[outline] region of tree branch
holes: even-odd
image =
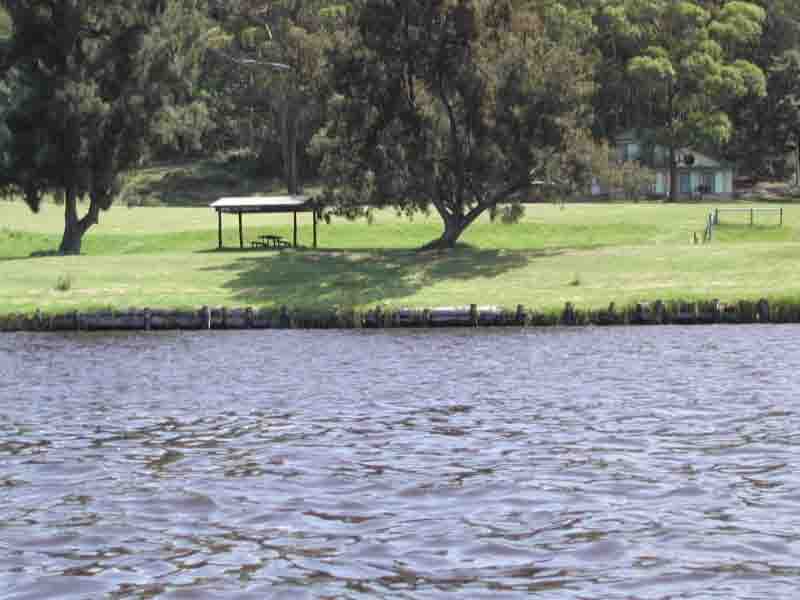
[[[216,54],[237,65],[249,67],[264,67],[279,71],[292,71],[294,70],[289,64],[267,61],[262,61],[246,58],[235,58],[220,50],[213,48],[209,49]]]

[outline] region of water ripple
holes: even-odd
[[[792,326],[533,331],[281,332],[94,336],[5,335],[0,345],[0,598],[439,598],[530,597],[631,599],[792,597],[800,571],[800,482],[795,473],[800,443],[800,405],[795,393],[800,356]]]

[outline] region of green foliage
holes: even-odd
[[[677,2],[622,3],[616,11],[605,12],[611,28],[627,36],[633,55],[627,62],[626,71],[631,80],[649,94],[648,101],[652,108],[651,116],[639,125],[654,129],[657,142],[669,148],[672,154],[682,146],[693,144],[720,146],[731,138],[732,126],[725,108],[735,99],[747,96],[762,97],[767,93],[764,72],[754,64],[736,56],[737,48],[758,42],[766,16],[765,11],[759,6],[745,2],[733,1],[712,12],[693,1],[684,0]],[[677,192],[677,177],[672,174],[670,196],[674,198]]]
[[[71,275],[67,274],[65,275],[60,275],[57,281],[55,286],[55,290],[61,292],[66,292],[71,290],[73,283],[73,279]]]
[[[583,180],[583,191],[587,191],[590,183],[596,183],[609,192],[609,197],[614,198],[619,196],[630,201],[635,201],[647,196],[655,183],[655,172],[638,161],[630,160],[621,160],[616,151],[606,142],[597,143],[586,139],[576,146],[579,156],[583,158],[585,173]]]
[[[300,180],[316,173],[316,162],[309,160],[307,148],[312,137],[321,125],[329,92],[326,70],[326,56],[337,27],[347,13],[347,5],[323,0],[270,2],[254,0],[225,3],[214,11],[218,44],[208,63],[204,81],[212,109],[212,120],[219,125],[213,135],[223,143],[216,150],[247,149],[261,158],[262,175],[283,172],[287,188],[293,193],[299,192]]]
[[[183,156],[195,154],[199,154],[204,148],[203,142],[207,133],[212,127],[210,111],[206,102],[198,99],[187,104],[177,106],[170,105],[163,108],[156,114],[152,135],[155,146],[151,150],[154,154],[160,148],[163,154],[176,149]]]
[[[6,160],[0,175],[0,183],[20,191],[31,208],[38,211],[43,195],[52,190],[64,190],[66,206],[66,227],[60,250],[65,253],[79,253],[82,235],[99,220],[100,212],[109,208],[118,189],[118,175],[138,162],[148,151],[153,128],[164,111],[190,100],[204,46],[202,14],[193,0],[173,0],[145,5],[118,0],[94,0],[78,3],[59,3],[58,8],[44,8],[35,0],[8,0],[5,4],[16,28],[8,53],[8,67],[2,81],[8,100],[0,115],[11,137],[4,149]],[[86,215],[79,219],[76,208],[77,199],[85,197],[91,201]]]
[[[341,214],[358,215],[367,201],[409,213],[434,209],[442,215],[448,245],[484,209],[508,222],[520,219],[523,180],[545,182],[547,192],[567,193],[585,188],[591,176],[594,149],[582,145],[580,131],[591,125],[595,140],[611,140],[624,129],[653,130],[651,142],[673,149],[690,145],[736,162],[738,171],[780,178],[797,168],[800,129],[797,105],[800,57],[800,2],[793,0],[489,0],[391,2],[387,0],[160,0],[156,2],[6,0],[0,10],[0,190],[25,194],[34,209],[43,194],[61,187],[67,207],[81,197],[92,197],[85,217],[73,219],[77,233],[93,224],[119,191],[117,174],[141,163],[238,151],[265,177],[282,173],[286,188],[294,192],[318,175],[322,162]],[[609,180],[644,182],[650,175],[631,164],[605,167]],[[165,201],[160,192],[134,191],[131,204]],[[212,189],[242,189],[235,168]],[[199,185],[191,201],[206,202]],[[512,201],[495,209],[496,198]],[[618,181],[613,189],[633,189]]]
[[[7,39],[11,36],[12,32],[12,25],[10,17],[6,11],[0,6],[0,41]]]
[[[502,202],[512,201],[538,177],[557,178],[560,155],[570,139],[568,133],[581,125],[590,91],[590,58],[565,40],[581,39],[586,22],[577,20],[573,29],[563,12],[542,11],[536,2],[444,2],[416,1],[400,3],[366,0],[357,4],[351,37],[342,40],[333,55],[333,80],[337,91],[328,128],[316,139],[316,151],[324,160],[329,199],[344,213],[354,215],[363,212],[364,205],[393,206],[404,213],[426,212],[432,204],[444,222],[444,234],[429,247],[452,247],[463,231],[481,214]],[[549,34],[547,23],[553,23],[553,36]]]
[[[728,158],[738,163],[739,172],[774,179],[782,179],[795,170],[795,160],[788,160],[787,131],[793,127],[791,114],[785,111],[785,93],[792,85],[791,79],[782,75],[778,66],[788,54],[800,50],[800,3],[793,0],[759,0],[759,4],[767,11],[763,34],[759,40],[740,51],[740,55],[755,64],[768,75],[767,94],[764,98],[744,97],[731,104],[729,110],[734,127],[734,134],[725,149]]]

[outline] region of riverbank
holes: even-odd
[[[131,307],[196,312],[203,306],[253,307],[254,311],[279,311],[281,307],[315,313],[358,311],[365,314],[381,305],[387,312],[402,307],[420,311],[444,306],[495,305],[515,310],[519,304],[546,315],[560,315],[567,301],[580,311],[603,311],[614,301],[619,308],[658,298],[664,303],[719,301],[728,305],[765,298],[775,306],[800,301],[800,280],[796,275],[800,257],[800,210],[787,206],[783,228],[765,222],[756,227],[732,223],[717,228],[712,244],[692,244],[693,233],[701,231],[711,205],[616,204],[606,205],[528,205],[524,219],[515,226],[482,219],[466,233],[462,245],[451,252],[419,253],[415,249],[438,234],[441,226],[434,215],[409,221],[385,210],[377,213],[372,224],[336,219],[319,229],[321,249],[216,251],[215,214],[207,208],[112,208],[86,237],[83,256],[67,257],[46,255],[57,245],[64,219],[60,207],[47,204],[37,216],[20,203],[0,203],[0,315],[15,315],[125,312]],[[290,236],[291,216],[256,215],[245,218],[245,241],[262,233]],[[311,223],[300,217],[300,244],[311,244]],[[224,233],[227,244],[239,245],[234,219]]]
[[[351,310],[291,310],[286,307],[277,310],[245,308],[214,308],[204,307],[197,311],[135,309],[118,312],[109,312],[48,314],[38,311],[32,315],[11,315],[0,318],[0,332],[129,331],[161,331],[303,329],[373,329],[463,327],[537,327],[578,326],[669,325],[800,323],[800,303],[791,304],[783,303],[771,304],[764,298],[757,302],[745,301],[729,304],[717,301],[701,302],[639,303],[619,309],[612,303],[606,310],[582,310],[569,303],[558,313],[537,312],[518,305],[514,310],[497,307],[468,306],[427,309],[385,309],[381,307],[365,311]]]

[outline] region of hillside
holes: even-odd
[[[0,39],[4,39],[8,38],[11,34],[11,22],[9,16],[6,11],[0,8]]]

